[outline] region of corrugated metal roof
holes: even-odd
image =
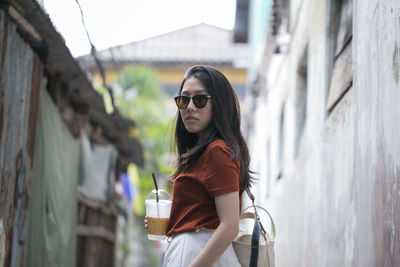
[[[68,86],[68,97],[70,102],[74,102],[80,105],[84,103],[89,105],[88,114],[90,121],[101,127],[105,137],[119,149],[120,154],[126,157],[137,155],[130,155],[131,152],[125,143],[128,141],[127,130],[131,123],[128,119],[116,114],[108,114],[105,109],[102,97],[94,88],[68,49],[63,38],[54,26],[45,10],[39,4],[36,0],[0,0],[3,7],[9,11],[8,6],[14,8],[27,25],[32,28],[39,38],[30,38],[31,32],[25,32],[22,26],[19,32],[41,59],[49,76],[57,77],[60,81]]]
[[[225,64],[240,68],[247,68],[250,57],[249,48],[248,44],[238,43],[233,43],[233,31],[202,23],[168,33],[104,50],[98,51],[98,55],[99,59],[105,62],[111,62],[113,57],[115,62],[158,63],[194,63]],[[86,55],[77,59],[86,67],[93,67],[90,55]]]

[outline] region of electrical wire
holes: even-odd
[[[113,109],[115,114],[119,114],[118,109],[115,104],[114,95],[111,86],[107,85],[106,80],[105,73],[104,69],[100,60],[97,56],[96,49],[90,37],[89,32],[86,26],[84,18],[84,14],[80,4],[79,0],[75,0],[79,8],[81,16],[81,21],[86,33],[89,42],[91,47],[91,54],[93,57],[101,76],[103,85],[107,90],[110,96]]]

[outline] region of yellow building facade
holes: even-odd
[[[235,90],[239,98],[243,100],[245,93],[245,88],[247,81],[247,70],[250,56],[248,44],[238,43],[233,43],[233,31],[202,23],[157,36],[96,52],[97,56],[102,63],[107,84],[111,84],[116,80],[117,72],[125,66],[132,65],[132,66],[143,65],[154,69],[160,77],[162,87],[169,95],[173,94],[177,91],[187,69],[191,66],[201,64],[215,67],[225,74]],[[91,80],[96,88],[103,83],[102,78],[93,58],[88,54],[77,59],[82,68],[88,75]]]

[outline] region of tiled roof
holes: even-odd
[[[231,65],[238,68],[248,68],[250,57],[249,45],[245,43],[233,43],[233,31],[202,23],[157,36],[104,50],[98,51],[97,54],[100,60],[104,62],[112,62],[112,56],[117,64],[127,62],[158,64],[167,63],[199,63]],[[93,61],[88,54],[77,59],[83,65],[92,65]]]

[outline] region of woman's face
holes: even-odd
[[[204,133],[212,119],[212,109],[211,98],[209,98],[205,107],[201,108],[196,107],[192,98],[188,105],[185,109],[180,109],[180,113],[185,127],[188,132],[195,134],[200,138]],[[209,95],[205,87],[200,80],[194,77],[191,77],[185,81],[180,95],[188,96],[203,95]]]

